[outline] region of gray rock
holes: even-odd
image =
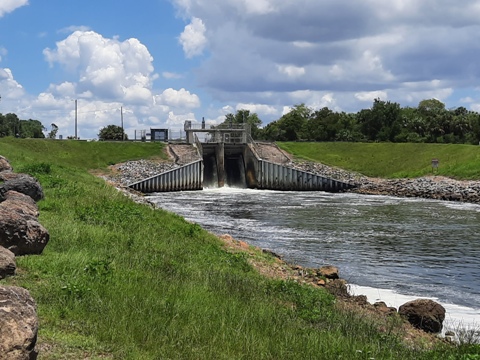
[[[39,214],[38,205],[30,196],[11,190],[6,192],[4,196],[4,201],[0,203],[0,207],[8,210],[12,210],[16,211],[25,216],[29,217],[34,220],[38,219]]]
[[[4,157],[0,155],[0,172],[5,171],[12,171],[13,169],[8,160]]]
[[[12,276],[15,275],[16,268],[15,255],[9,250],[1,246],[0,247],[0,279],[2,279],[8,276]]]
[[[27,216],[25,216],[16,211],[3,208],[0,207],[0,245],[12,251],[15,255],[36,254],[41,254],[49,239],[49,233],[41,224]]]
[[[0,185],[0,199],[5,197],[5,195],[8,191],[13,190],[24,194],[30,196],[33,200],[38,201],[44,198],[43,190],[38,180],[31,176],[26,174],[22,174],[10,173],[7,175],[4,173],[2,173],[2,178],[4,181],[4,183]]]
[[[112,166],[114,174],[106,177],[107,179],[124,186],[140,181],[159,174],[179,167],[177,164],[169,162],[161,162],[149,160],[140,160],[136,161],[130,161]]]
[[[0,286],[0,360],[31,360],[37,358],[37,353],[35,347],[37,339],[38,327],[38,319],[36,311],[36,304],[27,290],[17,287],[10,287]]]
[[[334,266],[329,265],[321,267],[318,271],[317,270],[318,275],[322,276],[328,279],[339,279],[338,268]]]

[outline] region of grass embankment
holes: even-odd
[[[300,159],[319,162],[324,164],[362,173],[367,176],[389,178],[411,178],[435,174],[460,179],[480,179],[480,146],[451,144],[443,144],[367,143],[316,143],[286,142],[278,144],[281,148]],[[439,159],[439,168],[432,172],[432,159]]]
[[[37,301],[40,320],[39,343],[41,359],[241,359],[473,359],[479,347],[463,346],[456,348],[441,344],[434,350],[410,349],[403,344],[401,335],[393,331],[399,324],[393,318],[382,333],[371,320],[337,310],[334,299],[322,289],[299,285],[295,282],[275,280],[260,276],[249,263],[245,253],[228,253],[219,239],[176,215],[135,203],[90,173],[90,169],[106,169],[109,163],[161,155],[162,147],[157,144],[129,143],[94,143],[67,141],[0,139],[0,154],[8,158],[17,172],[27,172],[37,177],[44,187],[45,199],[39,202],[41,223],[49,230],[51,238],[42,255],[18,257],[17,262],[17,275],[0,283],[26,287]],[[273,261],[258,253],[262,261]]]

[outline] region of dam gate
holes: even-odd
[[[275,143],[257,143],[251,138],[249,124],[224,124],[216,126],[206,126],[204,122],[199,126],[194,126],[187,120],[184,127],[187,136],[185,144],[169,145],[173,151],[176,162],[183,165],[179,167],[129,185],[130,188],[146,193],[170,191],[199,190],[204,188],[228,186],[233,187],[275,190],[340,192],[356,187],[354,185],[290,167],[290,159]],[[175,154],[175,148],[183,147],[188,150],[189,156],[186,162],[181,156]]]

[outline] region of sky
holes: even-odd
[[[0,0],[0,113],[15,113],[22,119],[37,119],[50,131],[53,123],[64,138],[75,134],[75,112],[77,116],[77,135],[82,139],[96,139],[100,129],[111,124],[123,126],[129,138],[151,128],[168,128],[174,136],[183,128],[184,120],[214,124],[222,122],[227,114],[243,109],[257,113],[264,125],[278,119],[295,105],[303,103],[315,110],[327,107],[335,111],[355,112],[371,107],[374,99],[397,102],[403,107],[416,106],[421,100],[434,98],[444,102],[447,108],[463,107],[480,112],[480,0],[447,0],[101,0]]]

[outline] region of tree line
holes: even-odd
[[[47,131],[40,121],[31,119],[27,120],[23,120],[19,119],[17,115],[12,113],[4,114],[6,115],[0,113],[0,137],[12,136],[22,138],[45,138],[43,131]]]
[[[252,137],[257,140],[284,141],[340,141],[363,142],[412,142],[480,144],[480,114],[474,111],[470,111],[463,107],[452,109],[446,109],[445,104],[436,99],[422,100],[417,107],[402,107],[397,103],[375,99],[371,108],[363,109],[356,113],[335,112],[327,107],[317,110],[308,107],[304,104],[295,105],[290,112],[261,128],[261,121],[256,114],[252,114],[247,110],[240,110],[235,114],[226,115],[226,121],[238,123],[246,122],[250,124],[252,129]]]
[[[224,123],[237,124],[246,123],[250,125],[252,138],[256,140],[283,141],[339,141],[362,142],[412,142],[480,144],[480,113],[461,107],[446,110],[445,104],[436,99],[421,100],[417,107],[402,107],[397,103],[375,99],[371,108],[361,110],[356,113],[337,112],[325,107],[316,111],[304,104],[294,105],[291,111],[263,127],[258,115],[247,110],[242,110],[226,115]],[[37,120],[20,120],[16,115],[11,113],[4,115],[0,113],[0,137],[11,136],[23,138],[45,138],[44,132],[48,130]],[[122,128],[112,125],[102,129],[98,135],[100,139],[126,139],[125,133]],[[46,137],[55,138],[59,127],[52,123],[52,128]]]

